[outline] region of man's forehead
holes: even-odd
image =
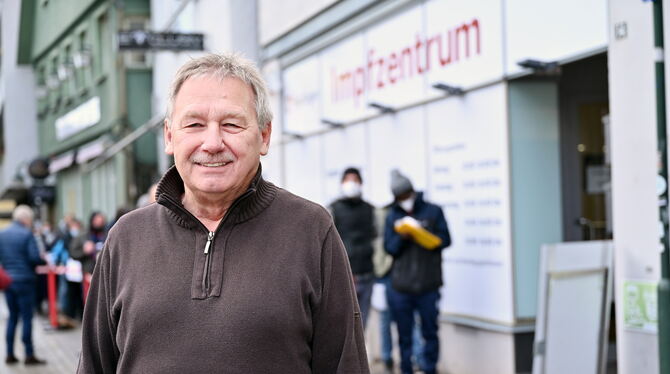
[[[186,119],[191,118],[200,118],[212,116],[218,117],[233,118],[239,118],[241,119],[246,117],[245,112],[233,108],[219,109],[210,106],[198,105],[197,106],[193,106],[186,109],[181,117]]]

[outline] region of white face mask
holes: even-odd
[[[413,210],[414,200],[414,196],[412,196],[404,200],[399,201],[398,203],[402,209],[406,211],[406,212],[410,212]]]
[[[347,181],[343,183],[342,182],[341,189],[342,193],[345,197],[349,198],[360,197],[362,193],[362,189],[361,184],[358,183],[354,181]]]

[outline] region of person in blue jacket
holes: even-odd
[[[439,353],[438,324],[438,302],[440,297],[439,290],[443,283],[442,276],[442,250],[452,244],[446,220],[442,208],[424,200],[421,192],[414,191],[411,181],[397,170],[393,170],[391,177],[391,189],[395,199],[385,220],[384,239],[384,248],[394,259],[391,275],[391,286],[387,290],[388,302],[392,317],[396,322],[398,330],[402,374],[413,373],[412,352],[412,334],[415,322],[415,311],[419,315],[421,332],[424,342],[423,352],[418,364],[426,374],[435,374]],[[415,242],[410,236],[395,232],[395,223],[406,216],[411,216],[419,222],[423,228],[439,237],[442,243],[436,248],[427,249]]]
[[[22,321],[22,338],[25,348],[25,365],[43,364],[46,362],[35,357],[32,339],[32,321],[36,289],[36,280],[35,267],[45,263],[40,255],[35,238],[31,230],[34,216],[31,208],[25,205],[18,205],[12,214],[13,222],[5,229],[0,232],[0,262],[12,279],[12,283],[9,288],[5,290],[6,301],[9,309],[9,317],[6,334],[6,342],[7,354],[5,362],[10,365],[19,362],[14,353],[14,341],[16,328],[20,318]]]

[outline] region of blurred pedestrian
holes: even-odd
[[[415,311],[419,313],[421,330],[423,338],[423,354],[419,356],[418,364],[424,373],[429,374],[435,373],[439,352],[438,325],[438,302],[440,297],[439,290],[442,284],[442,250],[451,244],[450,235],[442,209],[438,206],[425,201],[421,192],[415,192],[410,180],[395,169],[391,177],[391,189],[395,200],[389,211],[385,224],[384,237],[385,250],[394,257],[391,275],[391,286],[387,291],[388,300],[392,318],[397,322],[401,360],[402,374],[413,373],[412,352],[412,335],[415,322]],[[418,236],[397,233],[396,228],[404,217],[410,217],[425,230],[437,236],[440,242],[436,248],[425,248],[417,242]]]
[[[362,199],[362,178],[360,172],[357,168],[351,167],[344,171],[341,180],[341,187],[342,197],[331,204],[330,209],[334,222],[346,249],[354,280],[358,302],[361,310],[363,325],[365,328],[370,307],[370,302],[375,279],[373,263],[373,241],[376,237],[375,218],[375,208],[370,204]]]
[[[35,267],[46,263],[40,256],[35,237],[31,229],[33,224],[34,214],[31,208],[25,205],[19,205],[14,209],[12,217],[13,221],[8,227],[0,232],[0,262],[13,281],[10,287],[4,291],[9,312],[6,336],[6,343],[7,353],[5,361],[8,365],[19,362],[14,351],[15,332],[18,322],[22,320],[22,339],[25,349],[25,358],[24,363],[28,365],[45,364],[46,362],[36,357],[32,340],[32,321],[36,290],[36,279]]]
[[[267,93],[261,74],[251,61],[229,53],[221,55],[210,54],[191,60],[179,69],[170,91],[164,130],[166,152],[174,157],[176,164],[165,173],[157,188],[157,203],[125,214],[112,229],[98,263],[85,310],[79,373],[177,372],[284,373],[298,374],[317,373],[365,374],[369,372],[359,311],[345,249],[326,209],[279,188],[262,178],[260,156],[268,153],[272,125]]]
[[[83,294],[84,302],[86,301],[88,290],[98,255],[102,251],[106,236],[106,218],[104,214],[95,210],[90,216],[89,221],[88,231],[72,239],[69,251],[71,257],[82,263],[83,277]]]
[[[83,275],[81,262],[75,259],[70,256],[67,238],[74,238],[79,237],[81,230],[81,223],[76,219],[72,217],[67,221],[66,227],[68,232],[66,236],[64,233],[53,247],[51,254],[55,265],[65,267],[65,272],[59,278],[59,307],[63,317],[61,325],[68,327],[74,327],[73,320],[81,318],[83,314],[82,285]]]

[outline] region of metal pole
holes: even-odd
[[[668,211],[668,193],[667,186],[668,176],[665,92],[664,53],[662,0],[655,0],[653,4],[655,59],[657,127],[657,138],[659,161],[659,174],[666,183],[666,188],[659,197],[659,215],[663,228],[661,260],[661,277],[658,287],[658,331],[659,353],[659,366],[661,374],[670,374],[670,254]]]

